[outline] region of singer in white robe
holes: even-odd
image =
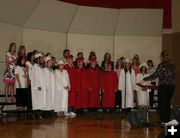
[[[137,100],[138,106],[149,106],[149,91],[151,90],[146,89],[148,90],[143,90],[143,88],[139,86],[136,87],[137,95]],[[142,73],[138,73],[136,77],[136,83],[140,83],[144,78],[150,76],[148,74],[144,74],[144,76]],[[149,83],[145,84],[143,85],[148,85]]]
[[[46,93],[45,80],[44,69],[37,63],[36,62],[32,68],[31,84],[32,96],[32,109],[35,110],[43,110],[46,106]],[[40,54],[35,56],[35,58],[38,58],[43,55]]]
[[[68,109],[68,92],[69,90],[65,88],[68,87],[70,89],[70,85],[68,72],[65,70],[64,69],[62,70],[57,69],[56,71],[55,69],[55,112],[62,112],[67,113]],[[65,63],[61,60],[57,63],[59,64],[63,64]]]
[[[52,58],[49,56],[48,55],[45,59],[45,61],[46,67],[44,68],[46,88],[46,106],[44,110],[48,111],[53,110],[54,110],[54,99],[55,83],[55,79],[54,70],[52,68]]]
[[[126,73],[124,69],[122,69],[120,73],[119,79],[119,83],[118,88],[121,92],[122,90],[122,106],[123,110],[125,108],[133,108],[134,106],[134,92],[136,89],[136,82],[135,73],[133,69],[131,69],[131,73],[129,69],[128,69]],[[130,61],[128,60],[124,61],[127,62],[124,64],[129,64],[130,67]]]

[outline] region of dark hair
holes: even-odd
[[[94,51],[91,51],[89,54],[89,59],[91,59],[91,57],[95,56],[96,58],[96,55]]]
[[[104,58],[105,61],[108,54],[109,55],[111,60],[111,56],[110,53],[105,53]]]
[[[19,56],[21,57],[18,57],[17,61],[17,65],[21,67],[24,67],[24,64],[22,64],[22,60],[25,58],[23,56]]]
[[[69,49],[65,49],[63,52],[63,56],[66,52],[70,52],[70,50]]]
[[[140,73],[142,73],[142,70],[144,66],[143,65],[140,69]],[[146,68],[145,73],[147,73],[147,68],[145,67]]]
[[[56,57],[52,56],[52,59],[56,59]]]
[[[122,62],[121,59],[117,59],[115,67],[117,70],[119,66],[118,63],[120,60],[122,64]],[[122,67],[122,66],[121,65],[121,67]]]
[[[15,44],[17,43],[13,42],[11,43],[10,43],[8,52],[11,52],[11,49],[13,45],[17,45]]]
[[[153,61],[152,60],[148,60],[147,63],[151,63],[152,65],[153,68],[154,66]]]
[[[34,54],[32,53],[34,52],[29,52],[27,55],[27,61],[31,62],[31,59]]]
[[[81,53],[83,56],[83,52],[78,52],[77,55],[78,57]]]
[[[38,51],[36,48],[34,51],[33,49],[33,54],[35,55]]]
[[[21,54],[22,49],[25,49],[25,46],[24,45],[19,46],[19,50],[18,50],[18,56],[25,56],[26,55],[26,53],[24,53],[24,55],[20,55]],[[26,51],[25,52],[26,52]]]
[[[125,73],[129,72],[128,71],[128,69],[127,69],[125,64],[124,69]],[[130,73],[133,71],[131,70],[132,68],[130,63],[130,68],[129,69]]]
[[[163,51],[161,52],[162,62],[169,63],[171,62],[171,59],[170,59],[167,51]]]
[[[47,54],[46,52],[46,57],[50,55],[52,55],[49,51]]]

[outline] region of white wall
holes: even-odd
[[[106,52],[109,52],[112,56],[113,54],[113,36],[94,35],[78,34],[68,34],[68,39],[67,48],[71,50],[71,53],[76,57],[77,52],[81,51],[82,53],[83,51],[85,59],[87,62],[90,51],[95,51],[97,55],[97,59],[100,64],[103,59],[103,57]]]
[[[149,36],[115,36],[114,47],[114,59],[121,58],[119,57],[124,56],[128,58],[132,58],[135,54],[138,54],[140,57],[141,63],[147,61],[148,59],[152,59],[156,65],[157,64],[158,64],[160,60],[160,56],[159,56],[161,52],[162,48],[162,38],[161,36],[157,37]]]
[[[64,49],[66,48],[66,34],[64,33],[55,32],[47,31],[38,30],[28,29],[23,29],[23,43],[26,47],[28,52],[29,51],[32,51],[36,49],[37,49],[46,53],[46,52],[50,52],[58,59],[62,58],[63,56],[62,54]]]
[[[18,26],[8,24],[0,23],[0,61],[4,61],[5,59],[5,53],[8,51],[9,45],[11,42],[16,42],[17,46],[17,47],[21,44],[22,38],[22,28]]]

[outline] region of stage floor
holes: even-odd
[[[95,114],[81,115],[74,118],[66,117],[68,118],[45,118],[42,120],[28,120],[20,119],[22,120],[17,120],[14,118],[9,119],[9,121],[5,120],[0,121],[0,138],[157,138],[158,135],[163,129],[157,126],[150,126],[148,129],[147,127],[141,128],[132,128],[126,119],[121,117],[121,115],[117,113],[113,114]],[[150,117],[153,121],[157,121],[158,119],[157,114],[151,114]]]

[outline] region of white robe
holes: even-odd
[[[140,86],[136,86],[137,96],[137,98],[138,106],[142,105],[149,106],[149,90],[145,90],[144,92]],[[140,73],[138,74],[137,74],[136,78],[136,82],[139,83],[140,83],[140,80],[141,82],[144,78],[150,76],[148,74],[142,75],[144,74]],[[149,84],[148,82],[147,84]]]
[[[53,69],[51,72],[48,68],[44,68],[45,76],[46,90],[46,108],[43,110],[54,110],[54,98],[55,84],[55,77]]]
[[[120,73],[119,82],[118,89],[122,91],[122,108],[133,108],[134,106],[134,95],[133,90],[136,90],[136,82],[135,73],[133,69],[131,69],[131,73],[128,71],[126,74],[123,68]]]
[[[60,70],[56,70],[55,73],[55,111],[58,112],[67,112],[68,110],[68,90],[67,90],[63,87],[69,86],[70,89],[70,87],[69,76],[67,71],[65,70],[64,69],[62,73]]]
[[[32,98],[32,104],[33,110],[43,110],[46,106],[46,93],[45,80],[44,69],[39,66],[38,64],[34,64],[34,66],[32,68],[31,84]],[[40,89],[42,90],[38,90],[38,87],[42,88]]]

